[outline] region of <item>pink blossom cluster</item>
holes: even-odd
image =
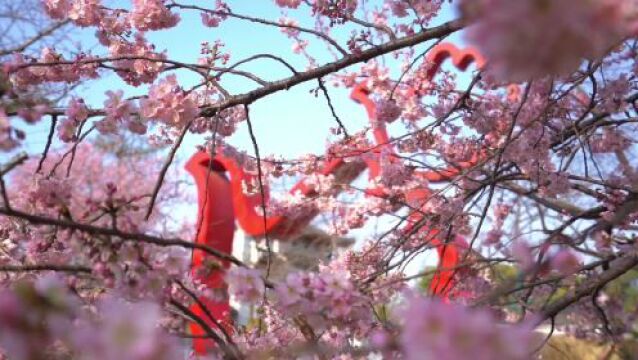
[[[247,303],[256,303],[259,301],[264,299],[265,287],[264,283],[261,277],[261,271],[242,267],[235,267],[226,273],[226,278],[229,288],[229,293],[234,296],[239,301]]]
[[[22,279],[11,289],[0,289],[0,296],[0,357],[3,353],[12,359],[23,360],[73,354],[85,358],[111,360],[127,358],[132,360],[153,359],[174,359],[179,357],[182,350],[177,342],[157,326],[161,318],[159,307],[155,304],[141,302],[131,303],[112,296],[100,297],[95,303],[100,315],[96,319],[71,291],[69,287],[52,274],[34,279]]]
[[[480,144],[472,139],[460,139],[453,136],[450,141],[443,141],[439,138],[435,145],[437,146],[443,160],[449,163],[461,163],[470,161],[480,150]],[[451,131],[457,130],[455,129]]]
[[[529,0],[519,1],[497,0],[463,1],[462,8],[466,17],[476,21],[466,34],[469,41],[477,45],[489,62],[494,75],[502,79],[521,80],[545,74],[565,74],[576,69],[583,58],[594,59],[604,54],[631,32],[636,9],[629,2],[621,0],[593,0],[543,1]]]
[[[238,345],[244,353],[261,354],[269,354],[275,357],[282,358],[286,358],[290,355],[284,349],[294,344],[302,343],[303,337],[299,330],[290,324],[283,315],[273,308],[269,306],[263,306],[263,320],[262,325],[266,330],[265,332],[258,328],[250,328],[245,331],[240,333],[235,337]]]
[[[301,4],[301,0],[275,0],[275,2],[278,6],[283,7],[291,8],[295,9]]]
[[[612,221],[620,208],[630,199],[630,195],[625,191],[618,189],[608,189],[608,191],[599,193],[598,196],[602,204],[605,206],[606,210],[601,214],[602,218],[608,221]],[[624,219],[617,225],[623,227],[633,223],[638,219],[638,211],[632,211],[626,215]]]
[[[394,189],[388,188],[382,186],[380,187],[371,187],[370,195],[354,204],[345,204],[337,199],[333,198],[329,201],[319,203],[318,208],[323,211],[336,215],[332,221],[331,221],[330,231],[337,236],[346,236],[351,230],[363,228],[370,218],[380,216],[385,213],[392,210],[393,204],[384,199],[385,196],[391,197],[393,193]],[[371,182],[372,186],[376,185],[379,183]]]
[[[407,17],[410,13],[410,11],[415,11],[422,19],[420,20],[428,20],[434,17],[440,10],[443,0],[385,0],[385,6],[389,8],[394,16],[401,18]]]
[[[222,21],[224,21],[229,16],[227,15],[230,11],[230,8],[225,2],[220,0],[216,0],[214,10],[212,11],[201,12],[200,14],[203,25],[209,27],[218,27]]]
[[[121,33],[129,27],[128,23],[141,31],[159,30],[176,26],[180,19],[179,15],[171,12],[166,6],[164,0],[134,0],[131,12],[125,12],[118,9],[112,10],[102,5],[101,0],[43,0],[44,7],[49,16],[55,19],[69,19],[78,26],[85,27],[95,26],[104,35],[108,33]]]
[[[380,173],[375,181],[384,187],[390,188],[404,185],[407,181],[411,179],[412,171],[396,157],[391,154],[382,154],[380,156]]]
[[[5,151],[9,151],[14,149],[19,146],[20,140],[24,137],[22,133],[15,129],[11,125],[10,120],[3,108],[0,108],[0,150]]]
[[[409,300],[402,314],[403,322],[403,328],[400,337],[401,348],[406,359],[413,360],[428,358],[437,359],[466,359],[470,358],[479,360],[504,359],[529,359],[534,350],[532,339],[531,327],[525,324],[513,325],[499,324],[489,312],[469,309],[456,304],[446,304],[440,301],[422,298],[415,296]]]
[[[44,7],[49,16],[55,19],[60,19],[65,17],[68,13],[72,4],[67,0],[48,0],[43,2]]]
[[[158,83],[151,86],[147,99],[141,100],[140,105],[141,115],[148,119],[153,119],[164,123],[170,126],[180,127],[184,126],[196,118],[199,111],[196,103],[193,98],[189,95],[178,85],[176,76],[170,75]]]
[[[595,153],[613,153],[617,151],[621,151],[625,150],[630,147],[630,142],[623,133],[615,129],[611,128],[605,128],[601,133],[596,135],[592,137],[591,142],[591,151]]]
[[[39,59],[27,57],[21,54],[15,54],[12,60],[4,66],[5,71],[9,74],[13,85],[19,90],[26,90],[31,86],[41,84],[47,82],[59,82],[72,83],[80,81],[81,79],[94,78],[98,76],[97,68],[98,64],[93,61],[93,57],[82,53],[78,55],[72,60],[68,60],[51,48],[47,47],[42,49]]]
[[[234,134],[239,124],[246,120],[246,114],[243,106],[234,106],[220,111],[214,119],[200,117],[195,120],[191,128],[193,132],[202,133],[206,132],[215,134],[222,137],[228,137]],[[204,97],[201,97],[198,103],[202,104],[206,101]]]
[[[260,272],[247,266],[233,268],[225,276],[229,293],[255,310],[249,325],[211,329],[225,342],[211,358],[228,349],[240,358],[360,358],[522,359],[531,357],[530,325],[503,323],[539,309],[542,314],[557,292],[586,285],[591,273],[605,273],[605,265],[582,270],[594,258],[616,257],[609,265],[621,263],[637,252],[635,195],[638,172],[634,163],[638,89],[635,38],[638,21],[636,2],[619,0],[461,0],[461,20],[429,31],[445,3],[441,0],[386,0],[373,3],[355,0],[271,0],[276,12],[243,14],[221,1],[192,4],[161,0],[135,0],[121,9],[97,0],[43,0],[45,11],[55,20],[69,20],[70,26],[93,28],[106,56],[42,48],[39,39],[14,55],[7,51],[0,83],[0,150],[14,151],[26,135],[20,129],[47,116],[59,122],[54,132],[64,142],[77,142],[67,151],[47,150],[40,169],[37,158],[29,160],[4,178],[8,193],[0,218],[0,265],[79,266],[60,282],[38,279],[31,270],[0,274],[0,345],[10,358],[43,358],[42,349],[26,346],[34,339],[45,348],[64,346],[80,358],[133,359],[177,358],[178,345],[162,329],[171,329],[176,337],[186,335],[183,320],[161,311],[179,312],[178,301],[188,308],[196,296],[227,299],[226,291],[207,289],[198,278],[215,274],[221,261],[211,256],[196,273],[189,273],[190,242],[197,226],[180,218],[181,181],[167,175],[150,218],[145,219],[162,161],[144,155],[149,149],[129,148],[128,136],[145,135],[155,145],[172,145],[181,127],[205,136],[209,152],[233,158],[247,175],[240,185],[250,200],[274,198],[253,209],[265,217],[288,216],[295,224],[322,215],[324,231],[334,236],[357,236],[358,247],[315,271],[296,272],[266,288]],[[227,144],[246,119],[246,109],[281,89],[315,79],[317,66],[336,69],[352,63],[364,64],[320,76],[343,87],[365,86],[363,103],[373,105],[369,127],[342,117],[349,134],[334,130],[323,154],[309,154],[290,159],[275,155],[256,158]],[[168,58],[174,49],[161,50],[161,39],[143,33],[186,24],[187,12],[199,13],[204,27],[216,27],[231,17],[233,24],[271,28],[293,41],[293,52],[307,59],[310,72],[285,74],[279,80],[251,71],[252,60],[265,56],[297,66],[284,52],[243,58],[230,65],[232,43],[223,38],[202,43],[192,62]],[[408,297],[405,311],[395,307],[404,289],[443,273],[420,268],[415,276],[411,269],[426,252],[434,254],[433,239],[456,244],[467,234],[473,234],[470,252],[460,245],[463,264],[455,269],[446,300]],[[421,53],[436,39],[418,46],[404,46],[416,40],[449,35],[459,23],[467,37],[488,58],[487,66],[472,74],[458,75],[464,66],[444,64],[433,79],[430,52]],[[136,88],[135,98],[110,88],[102,107],[74,95],[57,102],[47,90],[76,85],[111,71]],[[614,335],[631,336],[636,314],[623,310],[620,301],[594,297],[611,317]],[[600,338],[601,320],[568,310],[566,316],[556,317],[575,333]],[[369,167],[350,185],[322,172],[334,160],[353,168]],[[491,294],[513,306],[494,306],[494,313],[462,307]],[[251,78],[255,91],[228,94],[224,87],[239,78]],[[272,181],[300,181],[297,189],[280,196]],[[187,89],[181,82],[183,71],[195,73],[201,81]],[[379,140],[383,126],[394,122],[389,143]],[[500,270],[516,275],[516,284],[500,283]],[[314,40],[331,49],[318,57]],[[305,11],[315,23],[307,26],[303,17],[292,17]],[[199,116],[217,108],[222,109],[212,117]],[[499,296],[502,285],[513,292]],[[555,279],[551,286],[533,284]],[[177,74],[158,79],[164,71]],[[338,31],[352,31],[345,39]]]
[[[75,141],[77,139],[76,132],[79,126],[88,118],[89,110],[85,104],[83,99],[74,97],[69,102],[65,114],[66,117],[61,120],[57,128],[58,137],[65,142]]]
[[[152,359],[176,359],[183,355],[184,351],[175,338],[170,336],[158,326],[162,318],[161,310],[158,304],[146,302],[129,302],[113,295],[102,298],[97,305],[100,319],[85,322],[86,329],[81,333],[75,335],[75,346],[79,348],[79,352],[91,358],[108,360],[125,359],[137,360]]]
[[[40,175],[33,177],[38,161],[30,161],[13,174],[10,184],[24,190],[11,197],[11,203],[14,208],[53,218],[71,219],[97,226],[113,226],[124,232],[144,231],[155,226],[162,217],[160,209],[156,211],[150,222],[144,220],[147,197],[139,195],[150,191],[153,185],[151,181],[144,183],[139,181],[136,171],[132,171],[127,164],[105,159],[108,155],[89,145],[80,145],[75,155],[69,176],[65,177],[65,171],[70,165],[68,156],[62,160],[60,154],[50,154],[44,164]],[[143,244],[112,240],[108,241],[81,233],[62,230],[54,231],[55,227],[26,228],[20,222],[2,216],[0,220],[0,229],[9,236],[8,240],[12,249],[9,258],[21,258],[28,262],[45,262],[54,264],[72,262],[90,267],[96,281],[92,286],[111,288],[134,299],[161,299],[171,294],[168,282],[187,273],[188,254],[178,249],[148,247]],[[159,205],[178,196],[171,191],[158,199]],[[150,158],[145,171],[158,171],[158,164]],[[0,264],[5,260],[4,255],[0,255]]]
[[[122,40],[123,36],[129,33],[132,29],[128,16],[128,12],[121,9],[113,9],[115,10],[104,12],[102,13],[99,25],[97,27],[95,36],[101,45],[108,46],[113,40]]]
[[[131,24],[141,31],[157,30],[161,29],[170,28],[176,26],[180,19],[179,15],[171,12],[165,5],[163,0],[133,0],[133,8],[129,16],[130,16]]]
[[[340,325],[344,331],[346,326],[355,329],[365,329],[371,320],[371,315],[366,302],[366,297],[360,293],[345,271],[341,269],[325,268],[318,273],[308,272],[291,273],[286,277],[285,281],[275,287],[277,298],[277,307],[284,314],[298,314],[303,316],[313,328],[317,330],[329,328],[333,325]]]
[[[629,103],[625,101],[624,96],[631,91],[632,84],[625,74],[622,74],[615,79],[607,79],[607,80],[603,88],[599,90],[600,102],[599,106],[600,111],[612,113],[623,111],[629,106]]]
[[[47,12],[52,18],[59,19],[67,18],[71,20],[77,25],[82,27],[95,26],[99,24],[103,15],[103,8],[100,0],[44,0],[43,3]]]
[[[456,224],[458,228],[462,228],[465,220],[463,210],[465,202],[462,196],[448,197],[440,195],[433,195],[420,204],[422,210],[429,214],[433,217],[433,221],[444,226],[451,223]],[[418,208],[419,204],[414,207]]]
[[[312,2],[313,12],[330,18],[332,22],[341,23],[343,22],[356,11],[359,0],[313,0]]]
[[[388,257],[388,246],[385,244],[367,242],[361,250],[357,251],[350,250],[345,253],[337,262],[346,268],[352,279],[358,283],[362,283],[373,277],[376,278],[375,285],[367,290],[367,294],[377,303],[384,304],[389,302],[407,288],[406,282],[402,281],[403,273],[399,271],[384,275],[380,275],[383,271],[383,267]]]
[[[26,123],[33,124],[39,122],[46,113],[51,110],[49,105],[45,104],[40,104],[36,103],[32,105],[25,102],[25,107],[21,108],[17,110],[17,115],[23,119]]]
[[[69,289],[54,276],[45,276],[34,280],[23,280],[15,284],[13,288],[0,288],[0,356],[5,355],[12,359],[23,360],[37,358],[42,358],[48,351],[52,351],[53,345],[63,337],[68,340],[69,333],[73,327],[73,320],[79,304],[71,295]],[[39,346],[33,346],[36,342]]]
[[[493,94],[486,94],[481,102],[472,103],[472,112],[467,115],[463,120],[463,124],[471,128],[479,134],[485,136],[487,145],[493,147],[498,146],[504,133],[505,135],[510,125],[508,122],[508,106],[502,102],[502,97]]]
[[[487,233],[484,241],[484,245],[491,246],[501,246],[501,238],[503,235],[503,228],[505,221],[509,215],[511,211],[511,205],[503,203],[499,203],[494,206],[493,211],[494,218],[493,219],[493,226]]]
[[[402,110],[397,104],[395,100],[381,100],[376,103],[377,118],[380,122],[391,123],[398,119],[401,116]]]
[[[144,134],[146,131],[146,126],[138,116],[134,114],[137,110],[132,102],[123,98],[123,91],[120,90],[115,92],[107,91],[107,99],[104,104],[106,115],[103,119],[95,123],[97,130],[104,134],[112,134],[117,133],[122,126],[126,126],[131,131],[138,134]]]
[[[164,68],[164,64],[165,54],[155,52],[154,45],[148,43],[142,35],[139,34],[135,36],[134,42],[125,41],[118,39],[111,40],[108,45],[109,53],[114,57],[119,59],[113,62],[117,68],[116,72],[122,79],[131,85],[138,86],[143,83],[149,83],[153,82]]]
[[[561,249],[555,254],[551,257],[550,264],[551,268],[564,275],[570,275],[581,269],[582,263],[578,256],[572,251],[565,249]]]
[[[310,200],[300,192],[296,192],[294,193],[285,193],[271,200],[267,207],[267,212],[272,216],[298,216],[309,215],[316,211],[319,206],[316,199]],[[254,196],[259,196],[258,185],[253,182],[252,184],[246,184],[245,189],[246,194]],[[260,206],[257,210],[259,213],[263,213]]]
[[[559,274],[566,277],[572,275],[580,270],[583,264],[582,260],[579,255],[573,251],[565,247],[555,248],[549,243],[543,243],[536,246],[538,253],[535,252],[533,247],[526,241],[522,240],[517,240],[511,246],[509,250],[510,254],[517,263],[522,272],[527,272],[534,271],[540,278],[550,275],[552,270]]]
[[[292,18],[285,17],[281,17],[278,21],[278,23],[284,26],[281,28],[281,32],[287,35],[288,37],[296,39],[299,35],[300,33],[299,29],[296,29],[300,26],[299,25],[298,21]]]
[[[225,44],[219,40],[218,40],[211,44],[208,42],[202,42],[200,53],[204,56],[198,59],[198,64],[213,67],[217,65],[226,65],[230,59],[230,54],[224,51],[223,50]],[[204,95],[210,96],[216,93],[218,93],[218,89],[213,87],[209,87],[206,89],[201,91],[200,93],[204,93]]]
[[[45,209],[49,208],[60,209],[66,208],[70,205],[71,193],[72,191],[71,184],[68,180],[62,179],[42,177],[39,176],[35,179],[33,187],[28,196],[30,202],[36,206],[40,206]]]
[[[601,334],[591,335],[596,333],[596,329],[606,326],[601,320],[598,312],[600,308],[604,308],[608,320],[614,324],[615,331],[625,331],[625,324],[628,322],[632,324],[637,320],[635,313],[627,313],[623,311],[624,303],[623,296],[611,296],[602,290],[592,301],[586,302],[580,302],[564,316],[569,320],[566,324],[557,326],[558,331],[563,331],[578,338],[585,338],[603,341],[605,335]],[[546,294],[551,293],[552,289],[548,287],[539,290]]]

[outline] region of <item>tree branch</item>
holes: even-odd
[[[169,154],[169,155],[161,170],[151,196],[145,217],[146,221],[150,218],[158,195],[164,180],[166,174],[173,160],[175,155],[187,133],[193,121],[191,121],[184,126]]]
[[[177,238],[165,238],[139,233],[127,233],[115,229],[98,227],[91,225],[70,221],[54,219],[42,216],[25,213],[21,211],[12,209],[0,208],[0,214],[11,217],[25,220],[35,225],[44,225],[57,226],[90,234],[97,235],[114,236],[129,241],[142,242],[164,247],[174,246],[178,246],[190,249],[196,249],[201,250],[208,254],[230,262],[238,266],[247,267],[244,263],[230,254],[226,254],[206,245]]]
[[[47,264],[27,264],[25,265],[0,265],[0,272],[20,272],[43,271],[70,272],[73,273],[90,273],[92,272],[91,268],[85,266],[73,265]]]
[[[567,295],[546,307],[540,312],[541,318],[538,322],[538,324],[545,320],[555,316],[569,306],[575,303],[581,299],[594,293],[599,288],[619,277],[638,265],[638,254],[632,254],[627,256],[617,259],[609,269],[596,276],[590,278]]]
[[[298,74],[278,81],[272,82],[268,85],[252,91],[239,95],[231,97],[226,100],[215,105],[207,106],[201,111],[200,116],[205,117],[211,117],[220,111],[233,106],[244,104],[249,104],[259,99],[279,91],[288,89],[296,85],[331,74],[355,64],[367,61],[376,57],[404,48],[414,46],[427,41],[448,35],[461,29],[464,27],[464,22],[460,20],[454,20],[435,27],[425,30],[416,34],[397,39],[361,52],[359,53],[345,56],[337,61],[326,64]]]

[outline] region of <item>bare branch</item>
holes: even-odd
[[[92,272],[91,268],[85,266],[73,265],[49,264],[27,264],[25,265],[0,265],[0,272],[21,272],[44,271],[66,272],[75,273],[90,273]]]
[[[367,61],[371,59],[400,49],[417,45],[430,40],[446,36],[463,28],[464,24],[462,20],[454,20],[435,27],[431,28],[418,33],[391,41],[356,54],[348,55],[337,61],[326,64],[298,74],[288,78],[273,82],[266,86],[240,95],[234,96],[226,100],[214,105],[207,106],[201,111],[200,116],[205,117],[211,117],[216,113],[230,107],[243,104],[247,105],[257,100],[279,91],[289,89],[296,85],[331,74],[355,64]]]
[[[619,277],[638,265],[638,254],[630,254],[615,261],[610,267],[610,269],[603,272],[596,276],[591,277],[585,282],[557,301],[544,308],[540,313],[541,317],[539,324],[543,321],[547,319],[555,316],[569,306],[579,301],[579,300],[592,294],[599,288]]]
[[[325,97],[333,117],[339,126],[339,127],[343,132],[345,137],[348,138],[350,137],[344,125],[341,120],[336,113],[335,109],[332,103],[331,99],[325,86],[322,79],[320,77],[318,80],[318,84]]]
[[[88,234],[97,235],[114,236],[128,241],[148,243],[164,247],[177,246],[190,249],[198,249],[221,260],[226,260],[238,266],[247,267],[244,263],[230,254],[226,254],[206,245],[177,238],[163,238],[141,233],[129,233],[110,228],[104,228],[86,224],[70,221],[50,218],[38,215],[30,214],[17,210],[12,209],[0,208],[0,214],[11,217],[25,220],[30,223],[36,225],[45,225],[56,226],[67,229],[80,231]]]
[[[187,133],[190,128],[192,121],[185,125],[178,137],[168,156],[161,170],[151,196],[145,217],[146,221],[150,218],[158,195],[162,185],[164,181],[165,176],[173,160],[175,155]]]
[[[46,159],[51,145],[55,130],[57,122],[57,116],[59,115],[52,115],[51,118],[51,123],[49,132],[47,137],[47,141],[41,157],[38,164],[36,171],[36,174],[40,172],[44,163]]]
[[[267,214],[265,189],[263,183],[263,176],[260,153],[256,137],[254,133],[249,113],[249,107],[245,105],[244,107],[249,133],[253,146],[257,163],[258,181],[261,198],[261,205],[263,213],[262,214],[264,230],[264,236],[268,253],[267,257],[266,280],[269,277],[271,268],[272,256],[272,249],[267,227]]]
[[[324,40],[333,46],[344,56],[348,54],[337,42],[325,34],[318,31],[298,26],[280,23],[260,18],[239,14],[229,11],[220,11],[203,8],[198,6],[174,3],[167,5],[168,8],[175,7],[183,9],[189,9],[222,16],[227,16],[260,24],[281,28],[293,29],[295,30],[313,35]]]
[[[71,21],[67,19],[66,20],[58,22],[52,24],[48,27],[40,31],[36,34],[21,44],[9,49],[0,50],[0,56],[5,56],[17,52],[21,52],[25,50],[32,45],[42,39],[50,35],[54,32],[66,25]]]

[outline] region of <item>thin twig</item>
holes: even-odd
[[[36,170],[36,173],[40,173],[41,170],[44,163],[46,159],[51,145],[57,122],[57,116],[59,115],[52,115],[51,118],[51,123],[48,135],[46,144]]]
[[[11,209],[10,201],[9,198],[6,187],[6,184],[4,180],[4,175],[8,174],[12,170],[16,167],[24,162],[29,157],[25,154],[19,154],[1,169],[0,170],[0,191],[4,204],[7,209]]]
[[[232,359],[239,359],[238,355],[232,350],[214,330],[200,317],[192,311],[190,309],[174,299],[170,299],[169,303],[174,306],[198,324],[215,343],[217,343],[224,352],[225,358]]]
[[[261,164],[261,158],[256,137],[253,130],[252,123],[250,119],[248,106],[244,105],[244,109],[249,133],[253,146],[256,158],[258,175],[258,181],[261,197],[261,205],[263,213],[264,238],[266,243],[267,251],[267,260],[266,279],[269,278],[271,268],[272,252],[270,239],[268,234],[267,223],[267,213],[265,193],[263,182],[263,176]]]
[[[16,167],[20,165],[25,162],[28,158],[28,154],[22,153],[16,156],[5,165],[0,168],[0,177],[4,176],[14,169]]]
[[[322,79],[323,78],[318,78],[318,84],[325,97],[333,117],[338,124],[340,129],[343,131],[345,138],[349,138],[350,137],[344,125],[341,120],[336,113],[335,109],[333,105],[330,97]]]
[[[583,298],[592,294],[599,288],[619,277],[638,265],[638,255],[633,254],[617,259],[611,268],[601,273],[597,276],[590,278],[568,294],[557,301],[544,308],[540,313],[541,316],[538,322],[539,324],[546,319],[553,317],[569,306]]]
[[[348,54],[337,42],[325,34],[315,30],[294,25],[286,24],[255,17],[235,13],[229,10],[225,11],[207,9],[197,6],[174,3],[168,5],[167,8],[176,7],[183,9],[197,10],[199,11],[216,15],[233,17],[238,19],[245,20],[250,22],[282,28],[292,29],[306,33],[311,34],[324,40],[333,46],[344,56]]]
[[[170,152],[168,157],[163,165],[162,169],[161,169],[156,183],[152,192],[151,196],[145,217],[146,221],[150,218],[158,195],[162,185],[164,181],[165,176],[173,160],[175,155],[187,133],[193,121],[189,121],[183,128]]]
[[[27,40],[23,43],[10,49],[0,50],[0,56],[8,55],[14,53],[21,52],[25,50],[32,45],[38,41],[50,35],[57,30],[61,28],[71,21],[67,19],[62,21],[58,22],[52,24],[48,27],[39,32]]]
[[[4,208],[0,208],[0,214],[11,217],[25,220],[30,223],[36,225],[42,225],[59,226],[59,227],[82,232],[89,234],[96,235],[113,236],[128,241],[148,243],[163,247],[176,246],[191,249],[196,249],[201,250],[222,260],[228,261],[238,266],[247,267],[243,262],[231,255],[222,252],[204,244],[196,243],[177,238],[163,238],[142,233],[129,233],[110,228],[104,228],[82,223],[71,221],[51,218],[43,216],[30,214],[17,210]]]
[[[71,154],[84,139],[95,129],[95,125],[92,125],[87,131],[82,134],[74,144],[70,150],[69,150],[63,155],[60,158],[54,165],[51,170],[47,176],[48,178],[52,177],[55,173],[58,167],[62,165],[67,156]],[[69,170],[69,168],[66,169]]]
[[[71,265],[49,264],[28,264],[26,265],[0,265],[0,272],[20,272],[43,271],[67,272],[76,273],[91,273],[92,271],[90,267],[82,266]]]
[[[176,282],[180,288],[190,296],[202,310],[205,314],[215,325],[222,333],[228,343],[235,345],[230,334],[226,330],[219,322],[204,303],[200,300],[194,292],[183,284],[180,280],[176,280]]]
[[[357,53],[346,56],[338,60],[297,74],[281,80],[272,82],[268,85],[240,95],[234,96],[226,100],[216,104],[207,106],[202,109],[200,116],[205,117],[211,117],[216,113],[230,107],[243,104],[249,104],[264,97],[282,90],[286,90],[299,84],[331,74],[358,63],[365,62],[369,60],[391,52],[405,48],[414,46],[430,40],[446,36],[459,30],[464,27],[464,22],[460,20],[453,20],[436,27],[432,27],[421,32],[394,40]]]

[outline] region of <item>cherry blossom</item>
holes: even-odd
[[[278,6],[282,7],[293,8],[293,9],[298,7],[301,3],[301,0],[275,0],[275,2]]]
[[[401,108],[397,105],[395,101],[390,100],[388,101],[383,101],[377,102],[377,109],[378,113],[377,116],[380,121],[390,123],[394,122],[395,120],[399,118],[402,112]]]
[[[628,20],[635,9],[623,1],[604,1],[596,0],[581,2],[577,1],[543,2],[531,1],[485,1],[475,2],[467,1],[462,5],[467,17],[480,19],[472,30],[468,32],[468,40],[478,45],[480,49],[491,62],[494,73],[500,77],[519,80],[545,73],[564,74],[577,68],[583,58],[594,59],[602,55],[629,33]]]
[[[244,302],[255,303],[262,299],[265,291],[265,287],[259,271],[255,270],[238,267],[226,274],[226,280],[229,285],[229,292],[239,300]]]
[[[103,119],[96,123],[96,126],[99,131],[106,134],[111,133],[115,133],[119,127],[119,124],[126,124],[131,122],[131,117],[134,110],[132,103],[123,98],[123,93],[121,90],[116,92],[109,91],[106,93],[107,99],[104,103],[107,113]]]
[[[108,47],[111,55],[116,57],[120,56],[124,58],[115,62],[118,67],[117,73],[128,83],[135,86],[145,83],[150,83],[154,81],[165,65],[160,61],[166,57],[162,53],[155,53],[153,44],[149,44],[141,34],[137,34],[133,42],[125,41],[118,39],[110,41]],[[128,59],[131,55],[134,59]]]
[[[157,30],[176,26],[179,21],[179,15],[170,12],[163,3],[163,0],[133,0],[133,10],[130,14],[130,21],[139,31]]]
[[[567,250],[561,250],[552,257],[551,262],[552,267],[562,274],[569,275],[573,273],[578,270],[580,266],[580,262],[578,258],[571,252]]]
[[[190,97],[178,86],[176,76],[169,76],[151,87],[149,91],[149,98],[141,101],[141,111],[143,116],[147,118],[161,121],[171,126],[183,126],[191,121],[196,117],[198,110],[195,101]]]
[[[635,268],[638,263],[638,170],[635,163],[638,127],[638,8],[634,0],[491,0],[448,2],[440,0],[273,0],[254,5],[225,2],[58,0],[24,0],[24,6],[0,1],[0,13],[9,16],[0,26],[6,35],[0,45],[0,357],[14,359],[70,358],[89,359],[299,359],[437,358],[446,359],[529,359],[549,348],[532,335],[535,327],[550,325],[570,336],[620,346],[635,339]],[[293,140],[302,140],[302,149],[292,149]],[[230,253],[230,244],[247,246]]]
[[[533,350],[531,338],[531,329],[526,325],[497,325],[492,315],[486,312],[468,310],[463,307],[416,297],[412,299],[406,307],[404,314],[405,323],[400,342],[407,359],[438,358],[460,359],[464,358],[489,359],[501,358],[506,359],[528,359]]]

